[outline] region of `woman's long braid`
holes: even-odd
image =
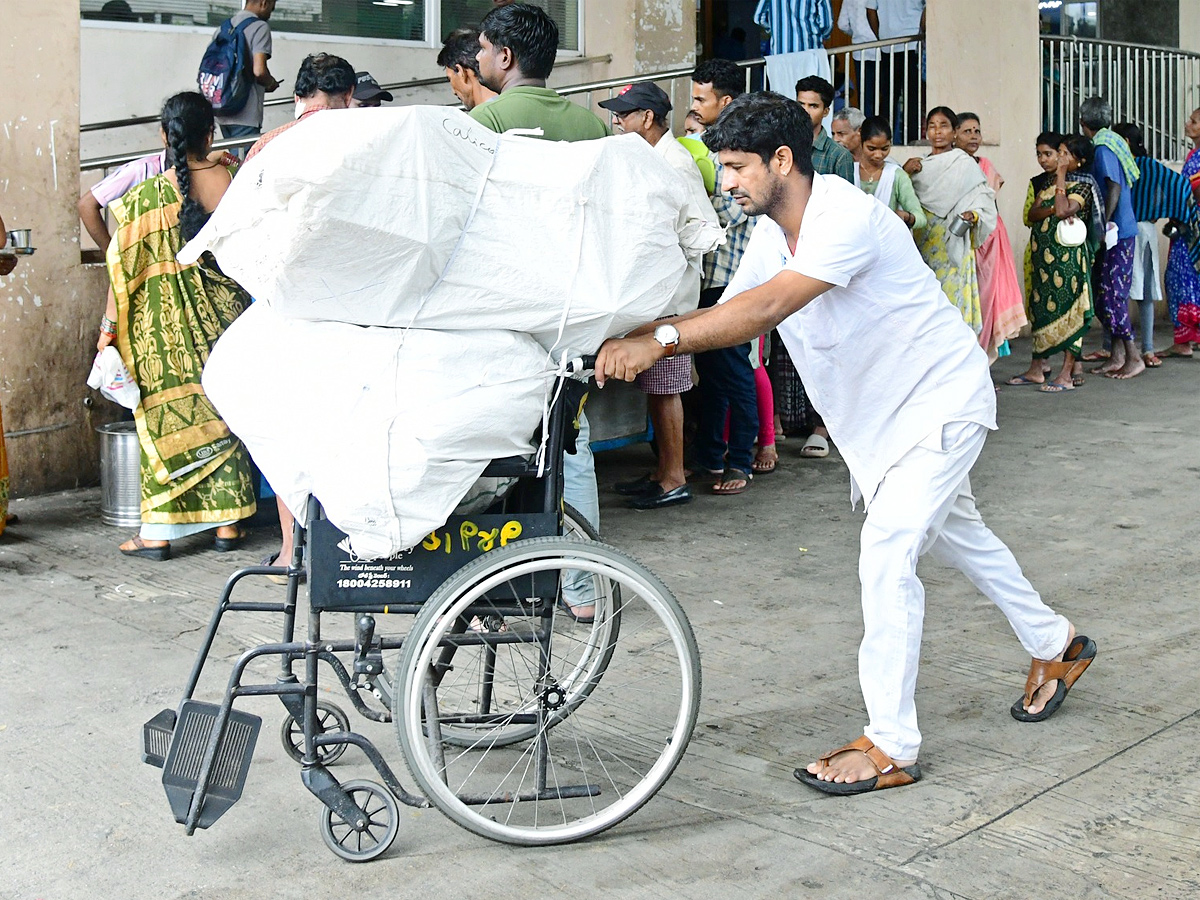
[[[211,104],[198,92],[183,92],[168,99],[164,105],[161,116],[161,126],[167,138],[167,146],[174,165],[182,203],[179,219],[181,234],[185,242],[195,236],[207,221],[208,215],[198,200],[192,196],[192,176],[188,164],[189,155],[202,157],[208,145],[208,139],[214,129],[214,119]]]

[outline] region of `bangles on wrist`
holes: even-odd
[[[105,315],[101,317],[100,328],[100,332],[114,338],[117,332],[116,327],[116,322]]]

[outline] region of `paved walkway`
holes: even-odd
[[[972,478],[984,517],[1014,550],[1037,587],[1099,644],[1099,658],[1050,724],[1020,725],[1007,712],[1022,688],[1027,659],[997,611],[954,571],[923,563],[928,609],[918,700],[925,736],[920,785],[859,798],[826,798],[794,782],[792,767],[861,733],[864,717],[854,664],[860,625],[855,560],[861,515],[849,509],[846,471],[839,460],[801,461],[798,439],[781,444],[780,468],[739,497],[702,497],[690,507],[636,514],[605,494],[605,539],[636,554],[670,585],[687,609],[701,644],[705,688],[700,723],[682,766],[659,796],[627,822],[588,843],[536,851],[494,844],[460,829],[435,811],[403,811],[402,833],[385,858],[360,867],[338,861],[324,847],[317,829],[319,807],[274,736],[282,712],[274,699],[250,701],[265,723],[244,797],[215,827],[188,839],[172,819],[156,771],[138,762],[140,725],[161,708],[175,705],[202,630],[227,571],[263,556],[273,541],[264,528],[237,554],[212,554],[203,536],[180,542],[169,564],[124,559],[114,551],[125,531],[98,524],[98,492],[82,491],[14,502],[23,522],[0,539],[0,752],[0,898],[22,900],[335,897],[826,898],[1195,898],[1200,887],[1200,697],[1193,663],[1200,648],[1196,559],[1200,362],[1172,361],[1127,384],[1094,378],[1074,393],[1048,397],[1031,388],[1004,388],[1000,396],[1001,431],[991,439]],[[219,692],[231,658],[246,645],[276,637],[270,617],[246,617],[221,635],[204,691]],[[640,446],[600,457],[602,484],[637,474],[650,455]],[[402,774],[405,770],[389,726],[364,727]],[[336,766],[340,778],[372,775],[353,750]],[[1029,351],[1022,345],[1013,365],[997,364],[997,377],[1021,369]],[[263,584],[244,596],[278,597],[281,589]]]

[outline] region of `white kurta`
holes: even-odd
[[[764,283],[786,268],[835,285],[777,327],[811,399],[850,469],[854,503],[861,495],[869,505],[887,469],[934,430],[951,421],[970,421],[995,430],[995,395],[986,358],[970,328],[946,298],[934,274],[923,262],[905,225],[887,207],[839,177],[816,175],[794,257],[781,227],[764,215],[722,300]]]

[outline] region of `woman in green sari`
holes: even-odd
[[[162,133],[173,167],[135,187],[110,207],[117,227],[106,256],[112,288],[97,347],[114,343],[142,393],[135,417],[141,451],[141,509],[143,525],[138,535],[121,545],[121,553],[163,561],[171,557],[170,540],[216,528],[215,550],[235,550],[244,536],[236,524],[256,510],[250,457],[238,439],[231,434],[203,392],[200,377],[214,343],[251,301],[246,291],[218,271],[212,261],[186,267],[175,260],[180,249],[202,226],[230,184],[229,170],[208,158],[215,128],[211,106],[200,93],[184,92],[165,101],[161,117]]]
[[[1029,371],[1008,380],[1009,385],[1041,384],[1040,390],[1051,394],[1073,390],[1084,336],[1094,316],[1095,306],[1091,285],[1091,273],[1097,245],[1103,232],[1096,182],[1080,170],[1091,161],[1091,142],[1079,135],[1064,138],[1048,133],[1038,136],[1038,156],[1044,172],[1030,180],[1024,219],[1032,230],[1027,275],[1029,317],[1033,332],[1032,360]],[[1087,228],[1084,242],[1065,244],[1059,241],[1059,222],[1079,222]],[[1063,366],[1052,380],[1045,365],[1057,353],[1063,353]],[[1058,148],[1049,146],[1058,139]]]

